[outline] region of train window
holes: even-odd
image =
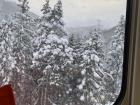
[[[125,36],[126,14],[127,0],[0,0],[0,86],[7,84],[12,84],[14,91],[16,102],[17,105],[113,105],[118,98],[121,90],[123,77],[123,67],[125,55],[124,51],[125,47]]]

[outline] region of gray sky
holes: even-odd
[[[64,18],[65,23],[67,27],[72,27],[89,26],[95,26],[93,25],[97,24],[97,20],[101,20],[101,24],[102,24],[104,28],[108,28],[113,26],[116,25],[119,20],[121,14],[125,15],[126,9],[126,0],[62,0],[63,4]],[[42,6],[44,0],[28,0],[30,1],[31,11],[33,11],[35,13],[40,14],[40,10]],[[51,0],[52,4],[58,0]],[[10,1],[14,1],[16,0],[12,0]]]

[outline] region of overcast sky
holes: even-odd
[[[120,16],[121,15],[125,15],[126,11],[126,0],[62,0],[63,6],[64,16],[64,20],[67,27],[72,27],[89,26],[95,26],[93,25],[97,24],[97,20],[101,20],[101,24],[102,24],[104,28],[108,28],[113,26],[116,25],[119,20]],[[31,11],[33,11],[35,13],[40,14],[40,10],[42,7],[43,1],[45,0],[29,0],[30,2]],[[53,2],[52,4],[58,0],[50,0]],[[13,1],[17,1],[15,0],[10,0]]]

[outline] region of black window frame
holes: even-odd
[[[121,105],[124,99],[126,93],[128,82],[127,84],[128,80],[127,82],[128,76],[129,61],[129,57],[130,43],[130,35],[131,27],[132,15],[133,9],[132,11],[133,0],[127,0],[126,12],[126,16],[125,31],[124,45],[124,49],[123,64],[123,70],[122,81],[121,90],[119,95],[117,99],[116,98],[116,102],[112,105]]]

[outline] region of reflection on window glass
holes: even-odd
[[[126,0],[0,0],[0,86],[7,84],[12,84],[12,85],[16,99],[16,105],[112,105],[116,100],[120,92],[122,79],[122,72],[124,44],[125,26]]]

